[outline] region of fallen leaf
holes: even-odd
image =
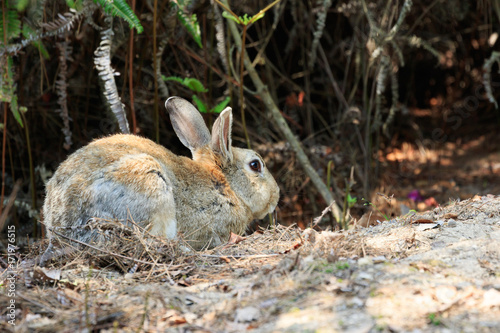
[[[183,324],[188,322],[187,321],[183,316],[178,315],[175,315],[170,318],[169,318],[168,322],[171,326]]]
[[[246,238],[231,232],[231,234],[228,242],[227,245],[232,245],[237,244],[241,242],[246,239]]]
[[[165,314],[161,319],[167,322],[170,326],[174,326],[183,324],[187,323],[187,321],[185,317],[180,314],[177,310],[168,310]]]
[[[434,221],[427,219],[418,219],[418,220],[411,222],[414,224],[418,224],[431,223],[435,223]]]
[[[44,283],[47,282],[53,283],[60,280],[61,274],[61,270],[57,269],[54,269],[50,270],[44,267],[35,267],[34,271],[33,272],[33,279],[36,281]]]
[[[447,213],[442,217],[445,219],[455,219],[459,216],[457,214],[453,213]]]
[[[82,303],[83,301],[82,297],[79,293],[74,290],[68,288],[64,288],[64,292],[67,298],[73,302],[74,303]]]
[[[230,259],[224,256],[223,256],[219,257],[219,258],[227,263],[230,263]]]
[[[294,243],[293,247],[286,250],[281,254],[287,254],[291,252],[293,250],[295,250],[301,247],[304,244],[301,242],[299,242],[295,244]]]

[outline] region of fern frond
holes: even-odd
[[[16,10],[12,9],[7,9],[4,14],[0,6],[0,22],[6,19],[6,35],[8,40],[19,37],[21,30],[21,22],[18,14]],[[3,45],[4,31],[4,25],[0,23],[0,35]]]
[[[100,81],[103,87],[103,94],[106,99],[108,106],[117,119],[120,128],[123,133],[130,133],[129,127],[125,112],[124,107],[118,94],[116,83],[114,77],[118,73],[115,73],[111,66],[111,57],[110,53],[113,35],[114,35],[112,28],[112,17],[108,14],[105,19],[105,23],[109,27],[101,32],[101,41],[99,46],[94,53],[95,57],[94,60],[99,76]]]
[[[130,7],[125,0],[94,0],[94,2],[99,4],[103,8],[105,12],[114,16],[117,16],[123,19],[129,23],[130,28],[135,28],[139,34],[143,32],[143,28],[139,20],[133,11]]]
[[[47,23],[43,23],[42,26],[46,31],[50,32],[55,35],[58,35],[66,31],[70,31],[79,15],[76,10],[70,8],[70,12],[62,14],[58,13],[58,18],[51,22]]]
[[[327,13],[332,4],[332,0],[324,0],[318,12],[317,17],[316,25],[317,27],[313,34],[313,40],[310,53],[309,54],[309,61],[308,65],[309,69],[313,68],[316,61],[317,53],[317,49],[319,45],[319,42],[323,34],[323,32],[326,22]]]
[[[389,125],[393,122],[396,112],[399,111],[399,104],[398,106],[399,98],[399,84],[398,80],[397,71],[393,69],[389,69],[390,73],[391,85],[391,89],[392,99],[391,106],[389,110],[389,113],[386,120],[383,125],[382,129],[384,134],[388,138],[390,138],[389,131]]]
[[[405,1],[401,9],[398,19],[396,23],[391,29],[388,35],[387,39],[392,39],[397,33],[400,29],[404,20],[410,11],[413,5],[412,0],[405,0]]]
[[[31,30],[32,32],[27,31],[23,31],[23,35],[25,38],[19,43],[9,45],[3,49],[0,49],[0,56],[6,53],[9,54],[15,54],[25,47],[29,44],[40,40],[46,37],[53,36],[57,36],[61,35],[72,28],[75,23],[84,15],[90,15],[89,13],[84,11],[80,12],[70,9],[70,12],[63,14],[64,15],[59,14],[59,18],[53,22],[47,23],[42,25],[47,31],[44,32],[40,31],[35,31]]]
[[[65,136],[65,143],[63,147],[67,150],[69,150],[72,144],[71,135],[72,135],[69,123],[71,120],[69,116],[67,105],[67,60],[70,59],[70,55],[72,52],[72,48],[68,46],[67,42],[59,42],[55,44],[59,51],[59,55],[60,69],[56,83],[56,89],[58,96],[58,103],[60,107],[58,111],[60,115],[63,120],[63,127],[62,131]]]
[[[164,76],[161,73],[161,60],[164,50],[168,43],[168,39],[163,39],[160,43],[156,56],[155,54],[152,60],[156,62],[156,76],[159,90],[163,98],[166,99],[171,96],[170,95],[169,90],[163,79]]]
[[[418,47],[418,48],[422,47],[436,57],[438,62],[438,64],[442,57],[441,53],[434,48],[426,41],[414,35],[410,37],[405,37],[410,46]]]
[[[15,86],[13,76],[13,64],[12,57],[0,57],[0,102],[8,102],[12,113],[14,117],[21,127],[23,127],[23,123],[17,101],[17,96],[15,92]]]
[[[290,12],[293,19],[294,24],[291,30],[290,31],[287,43],[284,50],[285,54],[289,54],[292,50],[294,43],[297,39],[298,32],[303,31],[303,25],[299,17],[298,13],[300,12],[298,7],[302,3],[298,0],[291,0],[291,7]]]
[[[496,62],[500,68],[500,52],[496,51],[494,51],[491,55],[485,62],[483,66],[484,73],[483,74],[483,83],[485,87],[486,93],[487,96],[489,101],[494,104],[496,109],[498,109],[498,104],[493,94],[493,90],[491,84],[491,72],[493,64]]]
[[[376,78],[376,84],[375,107],[375,112],[372,125],[372,131],[376,132],[381,123],[382,99],[383,92],[385,92],[387,75],[390,69],[390,58],[386,55],[382,55],[380,61],[379,69],[378,74]]]
[[[229,68],[226,49],[225,34],[225,29],[221,14],[218,6],[213,6],[215,26],[215,30],[216,32],[215,36],[217,43],[217,50],[225,71],[225,73],[229,73]]]
[[[185,12],[185,7],[184,2],[179,2],[177,5],[175,2],[171,2],[178,7],[177,16],[182,25],[185,27],[188,32],[192,37],[200,48],[203,48],[201,41],[201,37],[200,28],[197,20],[197,16],[194,14],[190,15]]]

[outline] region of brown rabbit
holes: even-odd
[[[192,151],[192,159],[177,155],[148,139],[133,135],[115,135],[96,140],[72,154],[59,167],[47,184],[43,210],[49,237],[54,237],[53,231],[84,242],[96,241],[97,233],[85,227],[91,218],[118,219],[124,221],[132,219],[141,226],[150,226],[150,233],[172,239],[179,230],[194,249],[210,248],[227,242],[231,232],[242,234],[251,220],[260,219],[275,210],[279,196],[279,189],[274,179],[267,169],[261,157],[255,151],[231,147],[232,111],[227,107],[214,122],[211,136],[200,114],[192,104],[180,97],[170,97],[165,104],[175,131],[182,143]]]

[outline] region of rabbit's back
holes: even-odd
[[[178,157],[163,147],[156,144],[148,139],[132,135],[114,135],[93,142],[72,154],[60,166],[47,184],[47,194],[44,206],[45,225],[51,230],[79,240],[87,242],[95,238],[96,234],[84,227],[91,218],[127,220],[131,219],[138,223],[152,223],[152,233],[172,238],[176,235],[175,205],[171,180],[173,176],[166,164]]]

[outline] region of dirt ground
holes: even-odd
[[[424,213],[410,214],[367,228],[353,228],[345,232],[313,231],[281,226],[253,234],[244,239],[237,239],[225,246],[198,253],[186,253],[159,241],[143,242],[143,248],[133,256],[141,261],[130,260],[132,246],[122,253],[116,253],[117,248],[107,247],[92,254],[75,252],[53,262],[46,268],[26,268],[30,258],[25,258],[25,265],[19,264],[10,273],[15,275],[15,311],[11,312],[2,307],[0,329],[4,332],[72,332],[76,331],[143,332],[169,331],[178,332],[500,332],[500,196],[489,195],[453,203]],[[7,270],[2,275],[4,293],[0,294],[0,304],[9,304]],[[16,326],[10,324],[8,315],[14,313]]]

